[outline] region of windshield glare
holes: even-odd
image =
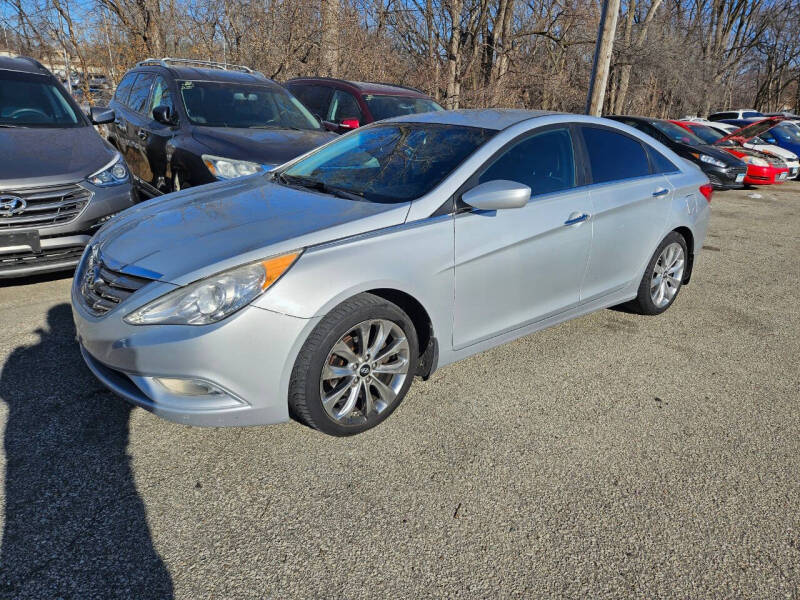
[[[775,137],[784,142],[796,143],[800,143],[800,128],[790,123],[781,123],[773,127],[771,131]]]
[[[705,144],[705,142],[692,133],[681,127],[673,123],[665,121],[656,121],[651,124],[670,139],[675,142],[696,146]]]
[[[73,106],[62,89],[46,76],[16,72],[0,71],[0,125],[24,127],[67,128],[88,126],[87,122]]]
[[[440,111],[444,109],[431,99],[402,96],[380,95],[367,94],[363,97],[375,121],[394,117],[426,112]]]
[[[320,184],[355,194],[369,201],[385,203],[401,203],[420,197],[435,187],[475,150],[497,131],[471,127],[422,123],[391,123],[361,129],[343,137],[290,167],[281,174],[289,182],[305,181]]]
[[[322,127],[301,103],[287,92],[278,86],[212,82],[182,81],[180,85],[181,98],[190,121],[194,124],[215,127],[318,130]]]

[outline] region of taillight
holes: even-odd
[[[708,183],[703,185],[699,189],[700,193],[704,196],[709,203],[712,201],[713,188],[712,184]]]

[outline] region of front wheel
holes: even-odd
[[[361,294],[344,302],[329,313],[314,329],[298,355],[292,374],[289,392],[289,404],[293,415],[310,426],[331,435],[344,436],[359,433],[375,426],[387,418],[398,406],[406,394],[414,377],[418,360],[418,341],[415,328],[407,314],[396,305],[372,294]]]
[[[637,297],[630,303],[630,307],[641,314],[648,315],[657,315],[667,310],[674,301],[682,285],[688,255],[686,241],[679,233],[673,231],[662,240],[649,262],[639,286]]]

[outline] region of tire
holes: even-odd
[[[289,408],[293,417],[313,428],[334,436],[354,435],[376,426],[388,417],[402,401],[412,382],[418,363],[418,338],[412,322],[406,313],[396,305],[375,295],[362,293],[344,302],[332,310],[314,329],[304,344],[295,362],[289,386]],[[362,346],[363,331],[367,331],[368,343]]]
[[[655,251],[646,268],[638,289],[637,297],[626,306],[642,315],[659,315],[668,309],[676,299],[681,287],[688,262],[688,253],[686,241],[679,233],[672,231],[664,238]],[[665,261],[667,272],[672,275],[665,280],[660,273],[664,268]]]

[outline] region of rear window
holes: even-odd
[[[738,119],[738,113],[734,112],[721,112],[719,113],[714,113],[709,116],[709,120]]]
[[[762,113],[755,111],[746,111],[742,113],[742,118],[744,119],[762,117]]]
[[[645,149],[641,142],[621,133],[607,129],[595,127],[581,127],[589,158],[591,174],[593,183],[602,183],[646,176],[650,175],[650,166]]]

